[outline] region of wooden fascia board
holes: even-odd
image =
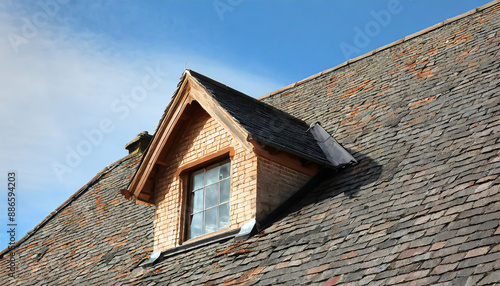
[[[135,197],[138,197],[157,160],[162,148],[165,143],[164,138],[168,136],[174,124],[185,109],[186,102],[190,102],[189,95],[190,86],[188,82],[185,78],[179,89],[176,93],[172,101],[166,115],[162,120],[147,152],[143,161],[135,175],[129,187],[129,191],[133,193]]]
[[[227,157],[232,158],[234,157],[235,151],[233,147],[228,147],[214,153],[201,157],[196,160],[178,167],[174,177],[178,177],[181,173],[194,170],[192,169],[194,168],[199,168],[200,165],[205,165],[214,163],[221,160],[221,158]]]
[[[186,105],[189,100],[188,97],[184,97],[184,100],[178,108],[176,108],[176,112],[174,113],[172,118],[169,120],[167,125],[158,136],[158,140],[151,150],[152,151],[151,156],[146,165],[144,175],[140,179],[137,190],[133,193],[137,196],[141,191],[150,175],[155,165],[159,158],[159,156],[170,136],[172,130],[178,122],[181,115],[185,109]]]
[[[150,206],[154,206],[154,204],[150,202],[146,201],[136,198],[135,202],[137,203],[135,204],[142,203],[143,203]]]
[[[139,168],[130,185],[129,190],[137,198],[144,187],[147,179],[156,163],[163,148],[168,140],[171,133],[174,127],[183,113],[187,104],[194,100],[196,100],[204,110],[222,126],[231,133],[232,136],[245,148],[249,151],[253,151],[253,145],[247,141],[249,134],[232,116],[213,99],[211,94],[194,78],[187,72],[179,89],[174,97],[165,117],[163,118],[150,146],[144,160]]]
[[[249,151],[253,151],[253,146],[247,141],[249,133],[215,100],[213,98],[209,91],[208,91],[193,77],[189,75],[188,77],[192,85],[193,90],[191,94],[195,100],[199,103],[206,112],[228,131],[229,131],[234,138],[246,149]]]

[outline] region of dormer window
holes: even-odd
[[[190,194],[189,234],[189,238],[193,238],[220,230],[229,228],[229,210],[230,188],[230,160],[217,163],[196,171],[191,174]]]

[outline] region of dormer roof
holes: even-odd
[[[271,146],[293,154],[307,160],[326,166],[333,166],[320,147],[313,135],[309,130],[309,125],[305,122],[261,101],[258,100],[198,73],[190,70],[188,73],[204,87],[223,109],[227,111],[248,133],[250,137],[248,139],[252,139],[262,144]]]
[[[278,109],[192,70],[185,70],[178,85],[177,89],[160,122],[150,145],[141,163],[128,188],[128,192],[140,200],[152,204],[151,198],[153,188],[151,174],[156,164],[166,165],[169,163],[162,161],[165,153],[164,149],[177,123],[182,120],[187,106],[195,101],[212,117],[231,133],[238,142],[249,150],[262,146],[273,148],[287,153],[299,158],[305,162],[311,162],[325,167],[336,168],[347,164],[356,162],[354,158],[336,142],[333,153],[324,148],[324,142],[328,138],[315,136],[312,131],[322,129],[317,123],[313,128],[305,122]],[[343,154],[342,159],[332,160],[338,154]],[[323,136],[326,131],[322,130]]]

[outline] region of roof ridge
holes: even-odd
[[[374,54],[400,44],[408,41],[422,35],[435,30],[443,26],[479,12],[500,3],[500,0],[493,0],[493,1],[471,10],[453,17],[429,27],[404,37],[404,38],[398,40],[383,46],[364,54],[346,61],[329,69],[323,71],[310,76],[306,78],[271,92],[255,99],[261,100],[272,96],[312,80],[327,73],[328,73],[368,57]]]
[[[6,248],[0,252],[0,260],[7,253],[16,248],[21,244],[32,236],[47,223],[59,213],[82,195],[92,186],[101,179],[103,175],[110,173],[112,171],[117,167],[121,165],[124,161],[129,159],[137,155],[138,153],[133,154],[129,154],[108,165],[94,176],[91,180],[82,187],[75,192],[71,196],[48,215],[39,223],[29,231],[21,238],[12,245]],[[105,172],[109,170],[108,173]]]

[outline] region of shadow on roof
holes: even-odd
[[[365,191],[370,191],[370,185],[374,186],[374,183],[380,180],[389,180],[393,177],[388,177],[382,166],[369,157],[361,153],[357,153],[346,149],[349,153],[353,154],[354,158],[358,161],[358,164],[336,170],[330,169],[323,169],[295,194],[286,201],[265,219],[260,222],[261,226],[260,230],[263,230],[289,215],[296,216],[292,213],[300,213],[302,209],[308,206],[322,202],[323,200],[343,194],[355,201],[359,193]]]
[[[353,156],[358,162],[358,164],[334,171],[331,171],[330,176],[323,181],[315,190],[313,195],[310,197],[316,197],[315,203],[326,198],[336,196],[343,193],[346,196],[353,199],[361,192],[369,189],[369,186],[380,179],[384,180],[389,178],[387,170],[375,161],[363,153],[355,152],[346,148],[349,153],[353,154]]]

